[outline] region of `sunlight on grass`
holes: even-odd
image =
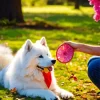
[[[80,10],[75,10],[74,7],[70,6],[66,7],[68,6],[46,6],[44,7],[23,7],[23,12],[26,13],[54,13],[58,14],[56,13],[61,14],[70,14],[68,15],[72,14],[76,14],[80,15],[85,14],[89,15],[94,13],[93,10],[92,6],[91,8],[89,7],[81,7]]]

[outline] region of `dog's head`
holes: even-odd
[[[46,68],[50,71],[52,71],[52,66],[55,64],[56,60],[52,58],[51,54],[47,45],[47,43],[45,37],[43,37],[39,40],[35,42],[37,43],[32,43],[31,40],[27,40],[23,46],[22,48],[23,54],[22,53],[23,57],[22,55],[23,59],[23,64],[25,65],[22,65],[26,68],[30,68],[31,66],[31,69],[35,69],[42,70],[45,68]]]

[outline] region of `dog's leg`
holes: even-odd
[[[65,100],[69,98],[73,98],[74,96],[72,93],[60,88],[60,87],[57,86],[56,89],[55,88],[53,92],[59,96],[63,99],[65,99]]]
[[[24,95],[28,97],[28,96],[31,97],[36,98],[34,97],[39,97],[43,98],[47,100],[59,100],[59,98],[51,91],[49,90],[37,89],[32,90],[34,89],[28,89],[26,90],[20,90],[19,93],[20,95]]]

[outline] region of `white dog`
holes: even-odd
[[[69,92],[62,89],[57,85],[56,80],[54,76],[54,70],[53,65],[55,64],[56,60],[53,59],[51,55],[48,47],[46,41],[47,40],[43,37],[35,43],[32,43],[31,40],[27,40],[20,50],[19,50],[15,56],[16,57],[13,57],[9,48],[2,46],[0,46],[0,69],[2,69],[0,72],[0,82],[4,87],[9,89],[10,90],[14,88],[16,88],[16,89],[20,95],[23,95],[28,96],[33,98],[38,97],[45,98],[43,99],[50,100],[58,100],[60,96],[63,99],[67,99],[73,97],[73,94]],[[8,67],[5,67],[6,66]]]

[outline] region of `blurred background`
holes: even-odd
[[[54,5],[67,6],[65,7],[69,6],[73,6],[74,9],[80,9],[80,6],[89,6],[89,4],[87,0],[6,0],[8,1],[4,0],[2,2],[1,0],[0,7],[0,12],[1,12],[0,16],[0,20],[3,21],[0,23],[3,23],[4,20],[5,24],[9,23],[9,25],[12,21],[12,23],[17,22],[22,22],[24,21],[22,7],[41,7],[45,6],[49,5],[48,6],[52,5],[52,6]],[[57,7],[56,10],[58,10]],[[63,8],[62,10],[64,10]]]
[[[56,59],[56,51],[59,45],[60,45],[65,41],[69,41],[80,42],[95,45],[100,45],[100,22],[95,22],[93,19],[94,11],[92,6],[90,6],[88,0],[1,0],[0,3],[0,43],[11,48],[14,55],[18,51],[27,39],[31,39],[34,42],[39,39],[43,36],[45,36],[49,47],[52,54],[55,59]],[[87,72],[87,63],[89,59],[92,55],[82,53],[78,52],[75,52],[73,59],[69,63],[65,64],[63,64],[57,61],[56,65],[54,66],[55,70],[55,75],[57,79],[57,82],[59,86],[72,92],[75,96],[75,100],[96,100],[100,97],[95,94],[99,91],[98,90],[90,80],[88,77]],[[14,94],[14,95],[7,90],[0,86],[0,100],[16,100],[22,98],[24,99],[22,100],[31,100],[31,98],[22,97],[17,94]],[[37,98],[33,100],[42,100]]]

